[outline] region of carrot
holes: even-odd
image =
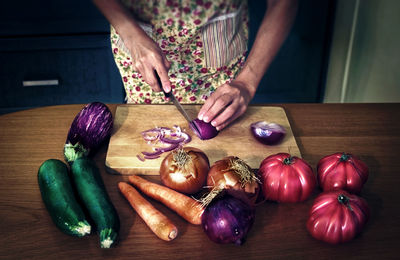
[[[129,181],[146,195],[162,203],[174,211],[183,218],[190,223],[197,225],[201,225],[201,217],[204,211],[203,205],[197,201],[185,195],[165,186],[160,185],[149,181],[136,175],[132,175],[128,177]]]
[[[163,214],[155,208],[154,208],[152,204],[139,194],[139,193],[135,188],[128,184],[123,182],[119,182],[118,186],[121,192],[138,214],[145,222],[150,229],[161,239],[166,241],[170,241],[176,238],[178,231],[177,227]]]

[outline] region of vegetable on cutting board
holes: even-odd
[[[136,175],[132,175],[128,177],[129,182],[139,189],[142,192],[149,197],[158,201],[162,203],[166,206],[174,211],[183,218],[190,223],[197,225],[201,225],[201,216],[203,213],[204,209],[201,203],[185,195],[165,186],[154,183]]]
[[[207,123],[203,121],[196,118],[192,121],[191,121],[189,125],[193,132],[202,140],[206,140],[211,139],[217,136],[219,132],[218,131],[210,122]]]
[[[139,193],[135,188],[128,184],[121,181],[118,185],[120,191],[128,201],[138,214],[145,222],[150,229],[161,239],[166,241],[170,241],[176,238],[178,234],[178,230],[176,226],[171,222],[171,220],[159,211],[149,202],[139,194]]]
[[[286,135],[286,131],[284,127],[278,124],[264,121],[260,121],[253,123],[250,125],[250,129],[252,134],[255,138],[255,139],[264,144],[269,145],[275,145],[281,142],[285,136]]]
[[[110,136],[112,128],[113,122],[112,114],[106,105],[100,102],[93,102],[88,104],[77,114],[72,123],[69,130],[66,142],[64,146],[64,155],[67,162],[70,163],[79,158],[88,156],[93,152]]]
[[[110,248],[116,241],[118,235],[120,224],[118,215],[108,195],[106,190],[98,168],[92,159],[82,157],[76,160],[72,163],[71,170],[71,174],[78,194],[95,224],[100,237],[100,244],[102,248]]]
[[[333,153],[335,154],[328,155],[324,157],[318,162],[317,169],[317,176],[320,187],[325,191],[337,190],[341,189],[346,190],[352,193],[360,193],[363,186],[367,180],[369,173],[367,165],[353,154],[345,153]]]
[[[68,169],[65,163],[56,159],[49,159],[42,163],[38,172],[38,181],[42,198],[45,205],[53,221],[61,231],[67,234],[80,237],[90,233],[91,231],[91,227],[85,217],[84,213],[75,196],[73,190],[68,172]]]
[[[142,151],[141,154],[138,154],[137,157],[140,161],[144,161],[147,159],[156,159],[160,157],[164,153],[169,152],[175,149],[188,143],[192,140],[191,137],[178,126],[174,125],[172,128],[166,127],[157,127],[146,130],[141,132],[143,138],[151,147],[153,151]]]
[[[337,191],[323,192],[314,200],[312,207],[309,213],[309,218],[307,222],[307,229],[314,238],[333,244],[348,242],[353,239],[356,235],[360,233],[368,220],[370,212],[369,207],[366,201],[357,195],[354,195],[342,190]]]
[[[210,167],[208,158],[204,152],[199,149],[192,147],[180,147],[168,154],[163,160],[160,167],[160,177],[163,184],[168,187],[180,192],[188,194],[193,194],[199,192],[204,187],[209,169]]]

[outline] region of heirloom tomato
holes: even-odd
[[[279,154],[271,155],[263,160],[259,168],[259,174],[262,184],[262,188],[265,199],[280,202],[298,202],[306,200],[310,196],[316,185],[316,178],[310,165],[304,160],[286,153],[277,153]]]
[[[307,222],[307,229],[314,238],[333,244],[346,242],[352,240],[363,228],[369,217],[369,208],[365,200],[360,197],[353,195],[342,190],[336,190],[338,191],[323,192],[314,201],[309,214],[309,218]]]
[[[352,193],[360,193],[362,187],[368,178],[368,168],[365,163],[360,160],[352,154],[340,153],[335,153],[330,155],[326,156],[319,161],[317,168],[317,176],[320,187],[325,191],[328,191],[341,189],[346,190]]]

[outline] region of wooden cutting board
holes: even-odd
[[[294,156],[301,157],[300,151],[298,147],[284,109],[280,107],[254,106],[249,107],[244,115],[222,131],[213,139],[203,141],[196,136],[190,129],[188,123],[173,105],[121,105],[117,107],[114,120],[113,132],[110,140],[105,163],[108,171],[115,174],[129,174],[158,175],[160,165],[166,153],[157,159],[141,161],[136,156],[143,151],[151,151],[151,148],[142,138],[141,132],[155,127],[160,126],[172,128],[174,125],[178,125],[192,137],[192,141],[186,145],[198,148],[204,151],[209,158],[211,164],[227,156],[236,156],[246,161],[252,168],[257,169],[264,158],[272,154],[280,152],[287,152]],[[287,132],[286,136],[280,144],[273,146],[264,145],[255,140],[250,131],[250,124],[257,121],[263,121],[274,122],[284,126]],[[199,105],[184,105],[189,115],[195,118],[201,106]]]

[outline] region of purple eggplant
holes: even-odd
[[[93,102],[88,104],[78,113],[73,121],[69,130],[66,142],[64,146],[64,157],[68,163],[72,163],[77,159],[83,157],[90,156],[111,134],[113,123],[112,113],[106,105],[100,102]]]

